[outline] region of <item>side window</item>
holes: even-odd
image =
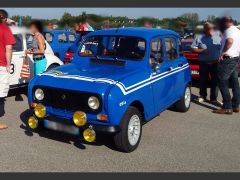
[[[46,33],[45,34],[45,38],[48,43],[54,42],[53,41],[53,34],[48,32]]]
[[[162,41],[161,38],[156,38],[152,40],[151,45],[150,60],[150,64],[160,63],[162,61],[163,57]]]
[[[26,41],[27,49],[32,49],[33,47],[33,35],[31,34],[26,34]]]
[[[15,35],[14,36],[14,37],[16,41],[15,45],[14,43],[12,50],[13,48],[13,52],[18,52],[23,51],[23,36],[21,34],[17,34]]]
[[[68,41],[67,36],[65,33],[60,33],[62,34],[58,34],[58,42],[62,43],[66,43]]]
[[[165,38],[166,56],[168,57],[165,57],[169,60],[174,60],[178,58],[177,45],[178,47],[177,42],[177,40],[175,38],[171,37],[169,37]]]
[[[71,43],[75,42],[76,38],[75,35],[71,34],[67,37],[69,37],[69,40]]]

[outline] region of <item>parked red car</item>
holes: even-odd
[[[198,55],[197,53],[193,53],[191,50],[191,45],[193,41],[193,39],[183,39],[181,40],[182,46],[184,53],[183,53],[186,58],[187,58],[190,66],[192,77],[194,79],[199,79],[199,66]],[[238,71],[238,75],[240,78],[240,59],[239,62]]]
[[[188,60],[190,67],[193,80],[194,79],[199,79],[199,66],[198,55],[197,53],[193,53],[191,50],[191,45],[193,41],[193,39],[182,39],[181,41],[183,50],[184,54],[183,52],[184,55]]]

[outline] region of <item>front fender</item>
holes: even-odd
[[[29,83],[28,88],[28,100],[29,106],[30,108],[32,101],[33,103],[33,94],[32,90],[35,83],[39,77],[37,76],[36,76],[32,79],[31,80]]]
[[[127,95],[122,92],[119,87],[115,86],[111,89],[111,90],[108,96],[107,105],[106,103],[107,109],[107,113],[110,125],[119,125],[126,111],[131,104],[136,101],[140,102],[143,107],[143,111],[145,112],[141,112],[144,116],[144,118],[146,121],[150,119],[154,116],[154,105],[152,93],[152,90],[150,86],[147,86]]]
[[[55,55],[47,54],[46,56],[45,54],[47,61],[46,69],[52,64],[56,64],[63,65],[63,62],[57,57]]]

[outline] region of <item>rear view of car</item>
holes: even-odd
[[[76,37],[75,33],[69,31],[61,30],[46,30],[45,29],[44,34],[46,40],[50,45],[53,50],[55,55],[63,61],[64,59],[65,52],[67,52],[67,51],[72,44],[74,44]]]

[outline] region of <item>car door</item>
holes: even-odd
[[[57,33],[53,34],[52,32],[46,32],[44,33],[45,37],[45,38],[48,43],[51,47],[55,55],[58,57],[60,56],[59,54],[60,48],[61,50],[61,45],[58,41],[58,37]]]
[[[168,36],[164,38],[165,47],[166,51],[166,58],[168,63],[169,69],[169,73],[174,84],[172,91],[175,92],[171,95],[170,99],[172,100],[172,103],[179,99],[182,95],[182,93],[184,90],[184,71],[182,70],[184,66],[184,62],[179,53],[180,42],[177,36]]]
[[[14,34],[14,37],[16,41],[15,45],[13,45],[13,50],[11,66],[10,73],[10,78],[9,80],[11,88],[12,86],[16,86],[20,84],[21,79],[20,75],[22,66],[23,65],[24,53],[24,40],[23,42],[24,37],[23,34],[19,33],[20,34]]]
[[[174,92],[174,80],[173,76],[169,75],[170,71],[171,71],[170,66],[166,58],[165,51],[165,47],[163,43],[164,41],[162,37],[157,37],[153,39],[152,40],[151,42],[150,63],[152,67],[152,76],[151,74],[152,82],[152,86],[154,101],[155,109],[156,113],[158,113],[165,109],[169,106],[172,101],[171,97]]]

